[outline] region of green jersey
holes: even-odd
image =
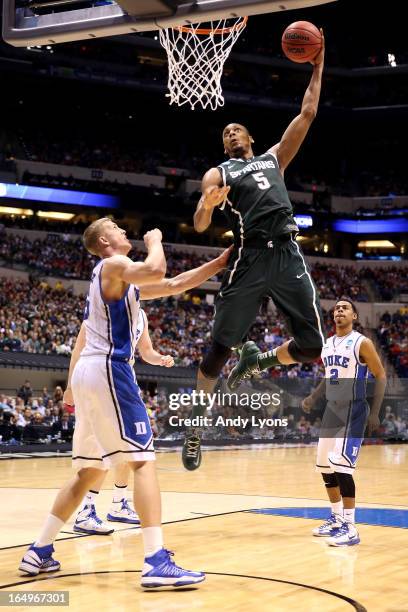
[[[265,241],[299,230],[293,218],[293,210],[285,184],[276,157],[270,152],[262,155],[253,157],[249,159],[238,159],[232,158],[218,166],[224,185],[229,185],[230,189],[227,201],[220,207],[228,219],[236,244],[243,244],[245,240]]]

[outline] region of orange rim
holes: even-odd
[[[219,35],[229,33],[238,30],[242,29],[246,24],[248,20],[248,16],[244,16],[242,21],[239,22],[230,27],[213,29],[209,28],[201,28],[195,29],[194,27],[184,26],[177,26],[173,28],[180,32],[187,33],[194,33],[200,35],[208,35],[212,34],[215,35]]]

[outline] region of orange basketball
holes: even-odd
[[[285,30],[282,36],[282,49],[286,56],[291,60],[298,63],[304,63],[314,59],[321,49],[322,41],[322,37],[318,28],[310,22],[304,21],[297,21],[288,26]]]

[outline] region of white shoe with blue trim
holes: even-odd
[[[123,498],[120,502],[114,502],[112,506],[107,515],[107,521],[118,522],[140,525],[140,520],[136,512],[130,505],[127,499]]]
[[[352,546],[360,543],[360,540],[358,532],[354,524],[344,521],[340,528],[336,529],[334,533],[326,542],[331,546]]]
[[[340,528],[343,523],[343,518],[339,515],[331,513],[330,517],[321,525],[317,527],[312,530],[313,535],[317,537],[329,537],[334,535],[334,530]]]
[[[167,586],[180,587],[197,584],[205,580],[205,574],[202,572],[196,572],[184,569],[176,565],[171,558],[174,553],[163,548],[150,557],[146,557],[142,571],[141,582],[142,587],[147,588],[153,588]]]
[[[60,563],[52,558],[52,554],[54,549],[52,544],[41,547],[35,547],[33,543],[29,548],[25,554],[19,566],[19,571],[25,575],[34,576],[44,572],[54,572],[60,570]]]
[[[96,514],[95,505],[86,505],[78,514],[73,527],[74,532],[85,533],[91,535],[108,535],[114,532],[114,529],[102,521]]]

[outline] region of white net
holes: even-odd
[[[210,22],[208,28],[202,28],[200,24],[191,25],[187,28],[179,27],[160,30],[160,41],[167,53],[169,68],[168,86],[170,102],[179,105],[190,104],[192,110],[198,103],[204,108],[210,107],[213,111],[224,104],[224,98],[222,94],[221,80],[224,64],[230,53],[233,46],[246,25],[247,17],[238,17],[234,19],[223,19],[218,21]]]

